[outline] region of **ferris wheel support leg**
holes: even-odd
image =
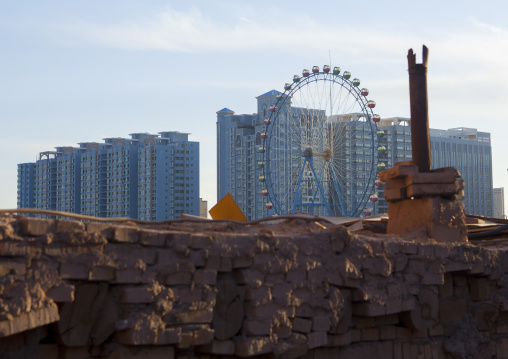
[[[346,216],[345,209],[344,210],[343,200],[342,196],[343,196],[342,192],[340,190],[337,179],[333,170],[331,170],[332,174],[333,181],[337,194],[339,200],[339,204],[341,209],[341,212],[342,216]]]
[[[307,158],[304,160],[307,161],[309,164],[318,188],[320,194],[323,202],[328,213],[331,218],[332,214],[332,213],[328,204],[326,201],[326,199],[325,194],[316,174],[313,166],[311,161]]]
[[[299,178],[296,192],[291,211],[291,213],[296,213],[296,208],[298,205],[298,199],[300,196],[300,190],[302,181],[305,168],[305,162],[304,162]]]

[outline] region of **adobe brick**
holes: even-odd
[[[463,299],[441,301],[439,308],[439,319],[441,323],[449,323],[461,320],[462,316],[466,313],[467,309],[467,303],[466,299],[462,298]]]
[[[56,302],[73,302],[74,300],[74,294],[75,286],[66,284],[62,284],[51,288],[46,292],[46,296]]]
[[[235,341],[235,355],[242,357],[248,357],[258,355],[271,353],[273,349],[273,343],[270,337],[246,337],[244,338],[240,338]]]
[[[402,347],[402,343],[398,342],[393,342],[393,359],[404,359],[403,354]]]
[[[444,334],[444,328],[442,325],[438,324],[433,327],[428,329],[428,332],[429,336],[443,336]]]
[[[247,301],[252,301],[260,304],[265,303],[272,300],[272,296],[270,288],[266,286],[260,286],[262,287],[254,288],[248,288],[245,293],[245,297]]]
[[[220,265],[218,271],[221,272],[231,272],[232,270],[232,262],[231,258],[224,257],[220,257]]]
[[[377,326],[379,326],[394,325],[399,324],[399,315],[397,314],[392,314],[388,315],[382,316],[375,318]]]
[[[286,280],[290,283],[294,283],[296,284],[306,282],[307,278],[307,273],[304,267],[300,267],[293,269],[289,270],[286,274]]]
[[[192,345],[194,346],[198,346],[207,344],[212,342],[214,338],[214,330],[209,328],[204,328],[193,332]]]
[[[307,345],[309,349],[326,346],[327,344],[328,339],[327,334],[324,330],[319,332],[312,332],[307,335]]]
[[[442,274],[437,274],[427,273],[422,277],[421,282],[422,284],[427,285],[440,285],[444,284],[444,275]]]
[[[156,252],[156,263],[159,264],[172,264],[178,261],[178,257],[176,253],[171,249],[157,249]]]
[[[270,285],[268,286],[276,287],[280,285],[285,284],[285,277],[284,273],[274,273],[272,274],[267,274],[265,277],[265,284]]]
[[[312,320],[310,320],[298,317],[295,317],[293,321],[293,325],[292,330],[295,332],[303,333],[306,334],[306,333],[310,333],[312,328]]]
[[[249,319],[244,320],[242,329],[245,334],[249,336],[267,336],[271,335],[272,330],[272,326],[271,319],[267,319],[263,320]]]
[[[215,285],[217,281],[217,271],[205,270],[200,269],[195,271],[193,279],[194,283],[198,284]]]
[[[110,223],[96,222],[90,222],[86,224],[86,231],[89,233],[99,233],[103,235],[108,239],[112,239],[114,236],[114,228]]]
[[[416,338],[426,338],[430,335],[428,335],[428,331],[427,329],[424,329],[420,330],[414,330],[413,332],[413,336]]]
[[[397,339],[402,340],[408,340],[410,339],[412,334],[410,330],[404,327],[396,327],[397,337]]]
[[[89,280],[96,281],[113,281],[116,277],[115,278],[116,273],[116,269],[114,267],[108,266],[97,266],[99,267],[95,267],[90,271],[89,276]]]
[[[444,276],[444,283],[438,287],[439,292],[439,296],[442,298],[450,297],[453,296],[453,283],[452,274],[447,272]]]
[[[508,358],[508,354],[507,356],[508,350],[508,338],[500,338],[498,339],[497,339],[495,348],[496,350],[496,358],[503,359]]]
[[[83,264],[75,263],[60,263],[60,277],[63,279],[88,279],[89,275],[89,268]]]
[[[139,286],[135,287],[126,287],[122,288],[121,296],[120,299],[122,303],[149,303],[153,302],[154,298],[154,294],[150,287],[146,286]]]
[[[212,322],[213,317],[213,313],[212,308],[207,309],[197,310],[191,310],[175,314],[173,317],[176,323],[187,324],[207,324]]]
[[[190,240],[191,244],[190,247],[194,249],[204,249],[210,246],[214,243],[213,237],[210,235],[203,234],[199,233],[195,234],[191,234]]]
[[[486,278],[469,278],[470,289],[471,299],[474,301],[482,301],[487,300],[490,296],[490,291],[489,280]]]
[[[405,178],[390,178],[386,180],[385,185],[385,189],[401,189],[406,187],[405,180]]]
[[[434,245],[435,257],[439,259],[443,259],[448,257],[450,253],[450,249],[448,246],[441,243],[435,243]]]
[[[207,250],[193,250],[189,252],[189,259],[194,266],[200,268],[204,267],[207,263],[208,254]]]
[[[409,241],[405,241],[400,243],[400,249],[402,253],[409,254],[417,254],[418,250],[418,244],[414,242]]]
[[[255,305],[251,305],[252,302],[247,302],[245,306],[245,312],[246,316],[252,318],[265,319],[269,319],[273,318],[276,314],[281,313],[285,313],[286,317],[293,318],[295,315],[295,306],[281,306],[271,302],[265,304]]]
[[[356,318],[355,319],[355,328],[361,329],[368,328],[372,328],[376,326],[376,318],[362,317],[358,317]]]
[[[349,331],[351,338],[351,342],[357,342],[361,341],[361,330],[358,329],[354,329]]]
[[[327,337],[327,346],[332,347],[336,347],[345,346],[351,344],[352,340],[351,336],[351,332],[346,332],[345,334],[339,335],[332,335],[328,334]]]
[[[180,272],[178,273],[168,274],[165,279],[165,284],[168,285],[190,285],[192,281],[192,274],[189,272]]]
[[[408,256],[404,254],[396,254],[393,261],[394,262],[393,267],[393,271],[395,272],[399,272],[403,271],[406,267],[408,262]]]
[[[477,261],[473,263],[471,268],[470,271],[471,274],[488,274],[491,272],[485,267],[485,263]]]
[[[165,246],[166,238],[166,231],[154,230],[147,229],[143,229],[139,231],[139,242],[144,245],[151,246],[163,247]]]
[[[305,302],[302,302],[296,309],[296,316],[304,318],[311,318],[315,315],[316,311],[313,307],[311,307],[309,303]]]
[[[243,284],[249,285],[249,286],[253,287],[257,287],[261,286],[264,281],[264,274],[260,272],[257,270],[249,268],[250,269],[244,269],[236,271],[235,270],[235,275],[237,283],[242,285]]]
[[[58,219],[54,221],[56,226],[55,232],[58,233],[68,232],[79,231],[81,232],[86,230],[85,225],[84,223],[79,221],[73,220],[64,220]]]
[[[249,257],[239,256],[241,257],[234,257],[232,261],[232,268],[235,269],[242,269],[251,267],[253,264],[253,258]]]
[[[330,319],[330,315],[317,315],[313,317],[312,322],[312,331],[317,331],[315,332],[324,331],[326,332],[330,330],[331,323]]]
[[[139,269],[133,268],[127,268],[125,269],[117,269],[115,272],[115,282],[121,284],[130,284],[141,283],[142,279],[143,272]]]
[[[115,332],[114,340],[122,344],[133,345],[152,345],[157,343],[158,335],[157,337],[158,331],[157,329],[151,330],[139,330],[131,329],[125,330]]]
[[[104,253],[109,256],[113,257],[115,259],[120,260],[124,262],[133,261],[140,259],[147,264],[155,264],[157,256],[157,250],[153,248],[149,248],[134,244],[126,243],[108,243],[104,248]]]
[[[366,329],[362,329],[361,332],[362,341],[367,342],[374,341],[378,341],[380,337],[379,329],[377,328],[364,328]]]
[[[58,321],[60,318],[57,305],[54,303],[37,310],[33,310],[28,313],[24,313],[9,320],[0,321],[0,332],[4,338],[5,337],[49,324]]]
[[[398,296],[400,297],[389,297],[386,304],[386,308],[385,310],[387,315],[402,312],[402,297]]]
[[[22,262],[10,261],[6,261],[4,262],[0,262],[0,277],[2,277],[8,274],[10,274],[25,275],[28,263]]]
[[[453,261],[449,261],[445,263],[445,271],[448,272],[467,271],[471,269],[472,265],[471,263],[465,263]]]
[[[195,286],[193,287],[184,287],[180,288],[176,291],[177,293],[178,301],[182,302],[183,303],[188,303],[199,302],[203,300],[203,289]]]
[[[454,290],[454,294],[456,297],[465,296],[469,294],[469,288],[465,286],[460,286],[462,287],[455,287]]]
[[[491,331],[495,326],[495,321],[499,315],[499,311],[493,304],[483,303],[474,308],[473,312],[476,323],[476,327],[480,330],[486,330]]]
[[[220,355],[233,355],[235,352],[235,345],[233,341],[229,340],[221,341],[217,340],[213,340],[212,342],[206,345],[196,348],[196,351],[203,353],[206,353]]]
[[[176,346],[180,349],[183,349],[188,348],[192,345],[193,335],[193,333],[189,332],[185,332],[183,333],[182,333],[180,339],[181,337],[179,344]]]
[[[190,247],[191,243],[191,234],[186,232],[167,232],[167,234],[165,246],[168,247],[174,247],[179,246]]]
[[[114,235],[113,240],[117,242],[126,243],[137,243],[139,240],[139,229],[135,227],[125,226],[115,226],[114,229]]]
[[[19,218],[20,228],[20,234],[27,236],[41,236],[53,231],[55,227],[54,220],[49,219],[29,218]]]
[[[14,242],[0,242],[0,256],[3,257],[11,257],[26,256],[29,254],[36,254],[35,252],[31,250],[31,248],[26,245],[22,243]],[[36,256],[39,258],[40,254]],[[41,252],[40,248],[38,251]]]
[[[361,302],[359,303],[353,303],[353,307],[352,305],[354,315],[371,317],[383,315],[387,314],[386,311],[386,307],[383,305],[379,303],[375,302]]]
[[[383,326],[379,328],[379,339],[382,340],[392,340],[396,338],[397,338],[397,334],[396,327],[394,326]]]

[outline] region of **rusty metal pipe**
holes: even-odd
[[[429,172],[431,169],[431,156],[428,109],[427,84],[427,74],[428,48],[423,44],[422,64],[416,64],[416,56],[411,48],[408,52],[408,65],[410,92],[411,133],[413,164],[418,167],[419,172]]]

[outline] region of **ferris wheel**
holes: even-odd
[[[325,65],[321,72],[318,66],[314,66],[311,71],[304,69],[301,76],[295,75],[292,82],[285,84],[283,93],[277,95],[275,104],[270,107],[270,116],[264,119],[265,132],[260,135],[264,142],[260,150],[263,154],[263,160],[259,165],[264,168],[264,173],[259,179],[267,185],[261,194],[267,198],[266,207],[272,214],[305,213],[325,216],[354,217],[368,212],[367,203],[377,201],[374,183],[377,176],[376,165],[377,158],[376,133],[380,116],[372,112],[376,102],[366,99],[369,92],[366,88],[360,88],[360,80],[351,78],[350,72],[341,72],[340,68]]]

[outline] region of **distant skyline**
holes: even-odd
[[[508,101],[508,27],[505,19],[508,3],[501,1],[427,1],[417,12],[402,1],[371,1],[342,3],[323,1],[315,4],[301,1],[259,1],[252,3],[233,1],[159,1],[124,0],[75,2],[60,0],[34,1],[0,2],[0,115],[2,126],[0,141],[0,208],[16,208],[16,172],[18,163],[34,162],[39,152],[87,141],[101,142],[106,137],[127,137],[131,133],[142,132],[177,131],[190,133],[190,140],[200,142],[201,195],[211,209],[216,201],[216,112],[227,106],[238,114],[256,112],[255,97],[273,89],[282,91],[284,83],[304,69],[329,64],[349,71],[370,90],[369,99],[376,100],[378,113],[383,117],[409,117],[409,99],[406,51],[413,48],[420,63],[422,43],[430,49],[428,77],[430,127],[440,129],[471,127],[492,134],[494,187],[508,187],[507,141],[508,125],[504,106]]]

